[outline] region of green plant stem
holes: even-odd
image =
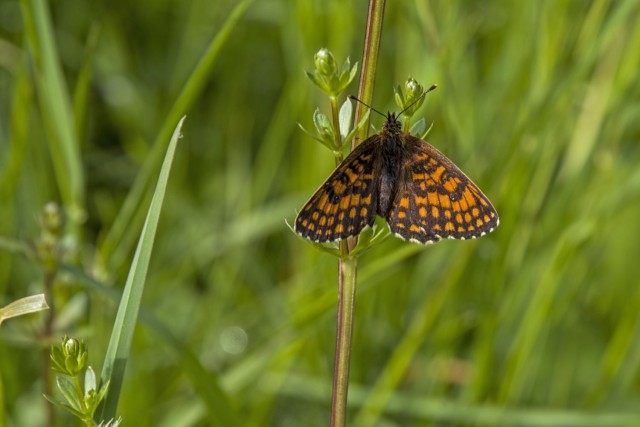
[[[57,269],[48,269],[47,267],[44,278],[45,294],[49,302],[49,308],[44,325],[41,339],[44,344],[42,352],[42,361],[43,395],[52,396],[51,369],[51,363],[49,343],[53,334],[53,325],[55,318],[55,302],[53,292],[54,283],[57,273]],[[46,403],[46,426],[51,427],[55,426],[55,414],[53,404],[47,400]]]
[[[411,125],[411,117],[409,116],[407,116],[402,119],[404,120],[403,127],[403,131],[408,132],[410,131]]]
[[[358,91],[358,98],[371,106],[375,79],[375,75],[377,67],[379,49],[382,31],[383,18],[386,0],[370,0],[367,23],[359,88]],[[368,122],[357,134],[352,143],[353,148],[358,145],[360,141],[366,138],[369,128]],[[355,126],[359,123],[364,113],[364,105],[357,103],[355,113]]]
[[[81,405],[81,412],[84,414],[82,420],[86,426],[91,427],[95,425],[92,418],[88,415],[89,411],[84,397],[84,390],[79,375],[74,375],[73,379],[76,390],[77,396],[79,397],[79,401]]]
[[[341,427],[346,425],[347,401],[350,365],[351,345],[353,326],[353,315],[355,304],[357,257],[352,257],[341,258],[339,264],[339,294],[335,364],[333,388],[331,427]]]
[[[343,255],[339,262],[339,294],[337,318],[337,331],[331,418],[331,427],[342,427],[346,425],[351,346],[356,288],[357,266],[357,257],[349,257],[349,252],[354,248],[357,242],[357,238],[350,238],[346,241],[340,241],[340,248]],[[385,5],[385,0],[370,0],[365,39],[360,82],[358,94],[359,99],[370,105],[372,99]],[[359,132],[352,144],[352,148],[356,147],[359,141],[366,137],[369,127],[367,123]],[[354,126],[359,123],[364,113],[363,106],[357,103]],[[337,106],[337,101],[332,101],[334,127],[339,126]],[[339,136],[339,127],[337,134]]]

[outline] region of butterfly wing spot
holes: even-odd
[[[332,183],[333,191],[336,192],[334,193],[339,195],[344,193],[347,187],[345,184],[340,181],[335,181]]]
[[[348,209],[351,203],[351,195],[346,195],[339,200],[339,206],[341,210],[345,210]]]
[[[434,173],[432,174],[431,175],[431,179],[436,182],[440,182],[442,174],[445,172],[445,167],[441,165],[442,166],[437,167]]]
[[[448,192],[453,193],[457,190],[457,184],[454,179],[450,179],[444,183],[444,187]]]
[[[449,196],[446,194],[438,194],[439,201],[438,199],[439,204],[444,208],[448,208],[447,209],[451,207],[451,202]]]
[[[427,203],[427,197],[421,197],[418,195],[416,195],[415,198],[415,202],[416,206],[426,205]]]

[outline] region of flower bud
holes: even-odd
[[[357,69],[357,63],[351,66],[349,59],[344,62],[343,66],[339,69],[332,53],[327,48],[321,48],[314,56],[315,68],[314,72],[305,72],[312,82],[331,97],[337,97],[351,82],[355,76]]]
[[[395,97],[396,103],[401,110],[405,110],[405,116],[410,117],[418,110],[424,101],[424,97],[421,96],[424,94],[424,89],[414,78],[408,78],[403,86],[398,85],[395,90]]]
[[[316,53],[314,57],[316,69],[325,77],[330,78],[338,74],[338,72],[336,63],[332,53],[326,48],[322,48]]]
[[[88,354],[83,341],[79,341],[72,338],[64,337],[59,347],[53,347],[52,349],[51,358],[53,362],[53,368],[60,373],[70,376],[74,376],[82,372],[85,368]]]

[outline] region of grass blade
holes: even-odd
[[[122,385],[127,359],[130,349],[133,333],[137,322],[138,314],[159,217],[168,181],[169,174],[177,143],[184,118],[178,124],[171,139],[160,174],[156,188],[139,241],[120,304],[103,366],[101,377],[102,384],[110,381],[110,388],[103,408],[102,419],[110,419],[115,417],[119,395]]]
[[[84,209],[85,188],[84,177],[78,141],[74,127],[71,103],[57,52],[50,14],[47,3],[43,0],[24,0],[21,2],[25,15],[25,21],[31,47],[32,54],[36,62],[38,74],[36,79],[41,102],[41,107],[43,118],[50,132],[50,149],[59,189],[68,211],[73,219]]]

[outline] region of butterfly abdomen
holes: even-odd
[[[381,141],[381,155],[378,188],[378,199],[377,214],[385,218],[390,210],[396,194],[401,171],[403,152],[402,144],[397,134],[389,132],[384,132]]]

